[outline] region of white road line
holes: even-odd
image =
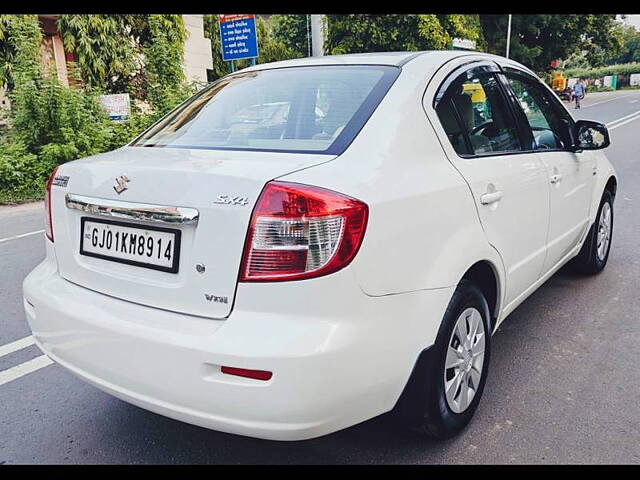
[[[640,114],[640,110],[620,118],[612,121],[606,124],[607,127],[611,127],[613,125],[636,115]]]
[[[0,386],[27,375],[54,363],[47,355],[42,355],[16,366],[0,372]]]
[[[619,127],[636,120],[640,119],[640,114],[621,122],[617,123],[613,126],[608,128],[610,130],[612,130]]]
[[[4,356],[27,347],[34,344],[34,337],[30,335],[21,339],[20,339],[8,344],[0,346],[0,357]]]
[[[605,100],[591,104],[585,105],[581,108],[588,108],[597,105],[609,102],[632,96],[633,95],[622,95],[611,99]]]
[[[39,234],[44,232],[44,230],[37,230],[39,231],[35,231],[22,234],[10,237],[5,237],[7,238],[0,239],[0,243],[6,242],[12,240],[21,238],[33,235]]]

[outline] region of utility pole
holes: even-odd
[[[506,39],[506,58],[509,58],[510,44],[511,28],[512,16],[510,13],[508,16],[507,41]]]
[[[311,29],[312,51],[312,56],[323,56],[324,54],[323,48],[324,40],[324,35],[323,20],[324,15],[310,15],[311,19]]]

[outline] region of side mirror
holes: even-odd
[[[574,137],[575,141],[574,150],[591,150],[604,149],[610,145],[610,137],[607,127],[603,124],[598,122],[587,120],[579,120],[575,122],[574,131]]]

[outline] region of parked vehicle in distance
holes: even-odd
[[[575,121],[550,89],[522,64],[501,57],[467,51],[432,51],[314,57],[254,66],[223,77],[186,101],[124,148],[61,165],[52,174],[46,190],[46,259],[24,279],[24,308],[37,345],[56,362],[103,391],[153,412],[212,429],[267,439],[296,440],[321,436],[391,411],[401,425],[437,438],[453,436],[469,422],[479,403],[488,373],[492,334],[509,313],[568,261],[587,275],[604,269],[610,250],[617,179],[613,168],[601,150],[610,144],[606,126],[593,121]]]

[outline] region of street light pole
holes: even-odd
[[[506,39],[506,58],[509,58],[510,44],[511,28],[512,16],[510,13],[508,16],[507,41]]]

